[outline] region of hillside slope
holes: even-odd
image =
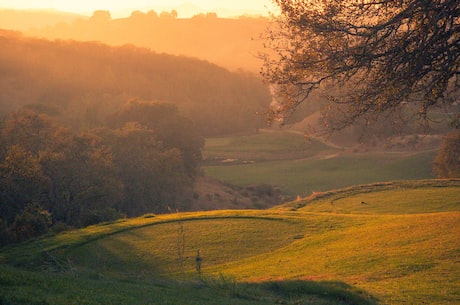
[[[148,48],[159,53],[165,53],[199,58],[205,60],[234,71],[241,69],[258,73],[263,62],[257,53],[264,51],[263,40],[258,37],[265,32],[270,22],[268,18],[241,17],[237,19],[225,18],[218,18],[214,13],[197,15],[192,18],[176,18],[167,15],[159,16],[156,12],[152,11],[145,13],[136,10],[129,18],[113,19],[104,14],[96,15],[90,18],[77,20],[73,22],[62,23],[47,27],[26,31],[27,35],[57,39],[70,39],[84,41],[99,41],[112,45],[132,44],[138,46]]]
[[[23,106],[47,108],[58,114],[62,122],[75,129],[87,129],[101,127],[111,115],[129,100],[151,101],[175,104],[183,115],[192,120],[203,135],[211,135],[251,131],[264,124],[264,118],[254,113],[263,113],[271,101],[269,90],[257,75],[243,72],[232,72],[209,62],[188,57],[156,53],[148,49],[127,45],[113,47],[97,42],[85,42],[57,40],[53,41],[23,36],[19,33],[0,30],[0,42],[2,46],[0,50],[0,116],[4,116]]]
[[[354,187],[322,194],[265,211],[222,211],[153,215],[94,226],[45,238],[2,250],[0,256],[2,270],[0,292],[5,304],[23,304],[28,300],[44,300],[48,303],[64,304],[60,297],[81,295],[83,288],[93,283],[96,302],[87,304],[101,304],[119,295],[120,304],[294,304],[451,304],[460,300],[460,252],[460,179],[399,182]],[[133,303],[133,293],[128,291],[131,284],[143,291],[155,291],[156,297],[150,292]],[[181,290],[182,296],[170,294],[175,287]],[[201,275],[196,271],[199,256]],[[35,294],[20,294],[35,289]],[[68,284],[72,278],[78,280],[73,284]],[[63,293],[58,287],[67,287]],[[89,296],[80,296],[86,300]]]

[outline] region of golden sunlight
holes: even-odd
[[[0,0],[0,8],[23,9],[51,9],[82,14],[88,14],[96,10],[109,10],[114,16],[121,15],[127,15],[134,10],[157,10],[183,8],[184,10],[193,8],[195,11],[199,10],[202,12],[216,11],[231,15],[256,14],[262,14],[266,15],[274,7],[271,0],[254,0],[250,1],[244,0],[147,0],[116,1],[110,0],[70,0],[66,1],[44,0],[39,1],[33,0]],[[179,11],[179,17],[188,13],[185,11],[182,15]]]

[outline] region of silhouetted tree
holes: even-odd
[[[106,23],[110,21],[111,19],[111,15],[109,11],[101,10],[98,10],[94,11],[92,16],[90,18],[91,21],[98,23]]]
[[[160,18],[165,19],[173,19],[177,18],[178,14],[179,13],[175,10],[171,10],[170,12],[162,11],[160,14]]]
[[[449,107],[458,99],[460,55],[460,2],[456,0],[388,0],[376,1],[348,0],[344,1],[326,0],[274,0],[281,10],[281,14],[275,18],[275,24],[270,27],[266,38],[268,50],[262,74],[273,85],[278,97],[278,103],[271,108],[271,120],[288,115],[309,97],[311,92],[329,85],[338,85],[330,96],[329,110],[341,113],[332,117],[325,116],[327,125],[333,128],[340,128],[354,123],[359,118],[364,118],[369,122],[380,116],[406,108],[423,123],[428,117],[429,111],[440,107]],[[454,126],[459,126],[460,118],[458,109],[450,113]]]

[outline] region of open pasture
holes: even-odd
[[[256,135],[207,139],[204,151],[205,160],[204,167],[205,175],[239,186],[267,183],[279,187],[287,196],[307,196],[313,192],[324,191],[360,184],[388,181],[416,179],[429,179],[433,177],[432,170],[432,162],[437,151],[378,151],[358,152],[346,151],[334,146],[330,146],[316,140],[305,140],[302,134],[284,131],[262,131]]]
[[[49,237],[4,249],[0,253],[1,269],[0,290],[4,304],[78,304],[64,302],[62,298],[80,295],[80,300],[88,304],[384,304],[453,304],[459,300],[460,214],[460,180],[427,180],[370,185],[333,191],[263,211],[222,211],[153,215],[94,226]],[[340,209],[325,209],[331,198]],[[196,268],[197,251],[200,250],[200,273]],[[402,201],[392,210],[389,206],[390,197],[392,201]],[[86,287],[94,287],[86,294],[81,293]],[[85,302],[93,294],[98,294],[89,302]],[[369,204],[356,202],[364,198]]]

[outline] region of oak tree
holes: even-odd
[[[352,124],[361,119],[371,122],[380,117],[397,113],[404,113],[420,122],[428,122],[430,111],[440,108],[446,109],[454,126],[458,128],[460,121],[458,106],[460,79],[460,3],[456,0],[350,0],[343,1],[326,0],[274,0],[280,9],[266,35],[267,52],[264,56],[262,74],[268,82],[272,84],[278,100],[270,109],[270,120],[281,119],[294,111],[298,106],[306,101],[311,93],[319,89],[327,91],[328,101],[325,114],[326,126],[339,129]]]

